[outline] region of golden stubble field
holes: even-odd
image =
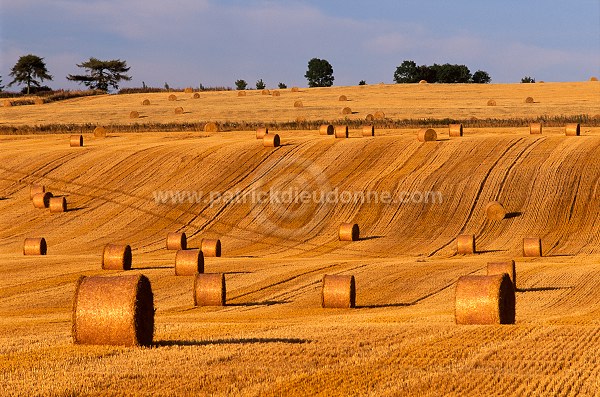
[[[3,276],[0,281],[0,381],[3,395],[494,395],[597,395],[600,388],[600,205],[600,128],[583,124],[581,137],[565,137],[561,127],[546,128],[541,136],[530,136],[527,128],[467,128],[462,138],[451,138],[438,128],[438,142],[418,143],[415,129],[377,130],[375,138],[363,138],[353,129],[348,140],[318,135],[317,131],[281,131],[282,147],[264,149],[251,130],[209,133],[113,133],[103,140],[86,134],[84,148],[70,148],[68,134],[0,136],[0,255]],[[201,93],[200,100],[179,92],[177,105],[190,113],[175,115],[165,94],[92,97],[45,105],[0,108],[1,125],[26,125],[62,123],[125,124],[132,109],[147,117],[136,122],[178,122],[180,117],[194,120],[271,122],[293,120],[303,111],[309,119],[334,119],[343,106],[351,106],[357,119],[380,109],[390,118],[518,118],[539,115],[558,116],[600,113],[598,82],[503,85],[429,85],[346,87],[282,92],[280,97],[263,96],[256,91],[238,99],[235,92]],[[149,348],[74,345],[70,334],[74,285],[80,275],[123,274],[100,269],[102,249],[106,243],[129,243],[133,251],[133,274],[145,274],[152,283],[156,310],[155,345]],[[454,324],[454,287],[460,275],[484,274],[487,261],[513,258],[517,264],[517,316],[515,326],[458,326]],[[205,259],[205,271],[226,273],[228,306],[220,308],[193,308],[192,277],[174,276],[174,252],[165,250],[165,236],[170,231],[186,231],[191,247],[197,247],[201,238],[221,238],[224,257]],[[357,287],[357,309],[320,309],[320,282],[323,274],[354,274]],[[322,203],[244,200],[252,191],[338,191],[338,200]],[[66,195],[71,211],[55,214],[33,208],[29,198],[29,184],[42,183],[56,195]],[[479,254],[465,256],[455,255],[454,238],[461,233],[475,233]],[[24,238],[44,236],[48,242],[47,257],[22,256]],[[545,248],[543,258],[522,258],[521,240],[529,236],[541,237]],[[337,225],[348,221],[360,224],[362,241],[338,242]],[[484,215],[484,206],[493,199],[503,203],[512,216],[501,221],[488,221]],[[342,200],[344,191],[406,198],[395,202]],[[442,202],[418,200],[426,192],[439,192]],[[292,103],[300,98],[306,107],[294,110]],[[525,105],[527,95],[540,102]],[[156,105],[140,106],[145,97]],[[336,101],[343,93],[350,101]],[[485,105],[493,97],[498,106]]]

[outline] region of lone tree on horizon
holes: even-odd
[[[9,83],[7,87],[11,87],[14,83],[25,84],[27,87],[27,94],[30,94],[31,86],[40,87],[40,82],[46,80],[52,80],[52,76],[48,72],[43,58],[32,54],[27,54],[29,55],[21,56],[11,70],[10,76],[14,77],[14,80]]]
[[[323,59],[313,58],[308,63],[308,69],[304,77],[307,78],[309,87],[329,87],[333,85],[334,78],[333,73],[333,67],[327,60]]]
[[[103,61],[93,57],[92,56],[89,60],[76,65],[87,70],[87,75],[68,75],[66,79],[80,83],[82,83],[92,89],[96,89],[104,91],[108,91],[110,86],[117,90],[119,87],[118,85],[121,80],[128,81],[132,78],[126,74],[131,68],[127,66],[126,61],[114,60]]]

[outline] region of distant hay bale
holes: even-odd
[[[355,308],[356,294],[355,279],[353,275],[324,275],[322,280],[321,297],[321,304],[322,308]]]
[[[297,87],[292,87],[291,90],[291,92],[299,92],[299,88]]]
[[[437,139],[437,134],[435,130],[431,129],[426,129],[424,128],[419,130],[417,136],[419,141],[422,142],[436,141]]]
[[[99,276],[81,277],[76,285],[73,307],[72,324],[72,336],[75,344],[94,345],[149,346],[153,343],[154,325],[154,311],[153,293],[149,279],[143,275],[120,276],[103,277]]]
[[[340,241],[358,241],[360,237],[360,233],[358,224],[347,223],[343,223],[339,225],[338,236]]]
[[[362,127],[362,136],[365,137],[371,137],[375,136],[375,130],[373,125],[366,125]]]
[[[319,134],[322,135],[333,135],[334,133],[334,126],[329,124],[323,124],[325,125],[321,125],[319,129]]]
[[[130,270],[132,265],[132,256],[131,247],[127,245],[107,244],[103,250],[102,263],[102,269],[107,270]]]
[[[266,147],[279,147],[280,145],[280,138],[278,134],[268,134],[263,137],[263,146]]]
[[[147,106],[151,104],[150,100],[149,99],[145,99],[142,101],[142,105],[145,106]]]
[[[298,100],[296,101],[295,101],[293,106],[297,108],[302,108],[303,106],[303,105],[302,101]]]
[[[212,122],[209,122],[205,124],[203,129],[205,133],[206,132],[218,132],[218,127],[216,123]]]
[[[282,94],[278,91],[273,91],[272,94],[273,97],[278,97]]]
[[[334,129],[334,134],[335,138],[348,138],[348,126],[346,125],[336,125]]]
[[[32,201],[34,208],[42,209],[50,207],[49,206],[50,200],[53,196],[54,195],[50,192],[45,192],[41,193],[38,193],[33,196]]]
[[[385,113],[381,111],[376,111],[374,114],[374,119],[377,120],[381,120],[385,119]]]
[[[37,97],[35,98],[34,99],[34,104],[37,105],[43,105],[45,103],[43,98]]]
[[[3,101],[3,106],[6,107],[10,107],[12,106],[12,102],[10,100],[6,99],[4,100]]]
[[[268,129],[267,127],[263,127],[261,128],[257,128],[256,133],[256,139],[263,139],[265,135],[269,134],[268,133]]]
[[[57,213],[66,212],[67,210],[67,202],[66,197],[62,196],[60,197],[54,197],[50,198],[49,203],[49,208],[51,213]]]
[[[245,97],[246,95],[246,91],[242,90],[240,90],[239,92],[238,90],[237,96],[240,97]]]
[[[593,76],[588,80],[593,81],[598,81],[598,78],[594,76]]]
[[[168,96],[168,100],[171,101],[175,101],[177,100],[177,96],[173,94],[171,94]]]
[[[498,221],[503,220],[506,216],[506,211],[502,204],[496,201],[492,201],[487,204],[485,208],[486,217],[491,220]]]
[[[366,121],[370,122],[374,120],[375,119],[373,115],[374,114],[367,114],[365,118]]]
[[[166,238],[166,250],[187,250],[187,237],[185,233],[169,232]]]
[[[541,134],[542,134],[543,127],[542,123],[530,123],[530,134],[536,134],[534,135]]]
[[[83,137],[82,135],[71,135],[70,138],[70,147],[82,147],[84,146]]]
[[[188,87],[184,89],[184,93],[189,94],[193,93],[193,88],[189,87]]]
[[[523,238],[523,257],[542,257],[542,243],[540,238]]]
[[[419,84],[426,84],[429,83],[425,80],[421,80],[420,79]]]
[[[45,186],[41,185],[34,184],[30,185],[30,199],[34,199],[32,198],[37,194],[41,193],[45,193]]]
[[[507,274],[498,274],[494,275],[472,275],[460,277],[456,285],[455,292],[455,323],[464,325],[475,324],[485,325],[496,324],[514,324],[515,320],[515,290],[512,282]]]
[[[131,119],[135,119],[139,118],[139,112],[135,111],[131,111],[129,115],[130,120]]]
[[[508,274],[508,275],[516,290],[516,269],[514,260],[509,261],[495,262],[489,262],[487,265],[487,275]]]
[[[175,114],[180,115],[184,113],[184,111],[183,107],[176,107],[175,110]]]
[[[201,250],[205,257],[221,257],[221,243],[219,239],[201,239]]]
[[[107,133],[107,129],[105,127],[101,126],[98,126],[94,129],[93,134],[94,132],[94,137],[106,137]]]
[[[306,117],[301,116],[297,116],[299,117],[296,117],[295,121],[297,122],[295,123],[302,123],[306,122]]]
[[[261,92],[262,95],[269,95],[271,94],[269,90],[267,89],[263,89]]]
[[[47,255],[47,244],[45,238],[27,238],[24,240],[23,251],[23,255]]]
[[[347,96],[343,95],[340,95],[338,99],[340,101],[347,101]]]
[[[348,107],[344,107],[341,112],[343,115],[352,114],[352,112],[351,108]]]
[[[192,98],[194,99],[198,99],[200,98],[200,94],[196,92],[196,93],[193,94]]]
[[[471,234],[467,235],[459,235],[456,239],[457,253],[463,255],[470,254],[474,254],[476,251],[475,236]]]
[[[492,99],[490,99],[489,101],[488,99],[487,106],[496,106],[496,101]]]
[[[204,272],[204,254],[199,250],[196,249],[192,250],[178,250],[176,254],[175,261],[175,276],[192,276]]]
[[[565,126],[565,135],[568,136],[580,136],[580,124],[578,123],[570,123]]]
[[[194,306],[225,306],[226,302],[226,285],[224,273],[197,273],[194,282]]]
[[[462,123],[458,123],[460,124],[449,124],[449,136],[452,137],[462,137],[463,135],[463,127]]]
[[[531,104],[529,103],[534,103],[534,101],[533,97],[528,96],[525,100],[525,103]]]

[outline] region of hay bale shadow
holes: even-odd
[[[376,235],[374,236],[359,237],[358,241],[366,241],[370,240],[379,239],[385,237],[385,236]]]
[[[521,216],[522,214],[522,212],[516,211],[515,212],[511,212],[506,214],[505,217],[505,219],[510,219]]]
[[[574,287],[570,286],[568,287],[542,287],[522,288],[515,288],[516,293],[517,292],[539,292],[548,291],[565,290],[574,289]]]
[[[227,338],[229,339],[205,340],[167,340],[155,341],[154,346],[157,347],[184,346],[205,346],[214,345],[259,344],[277,343],[290,344],[301,344],[313,342],[309,339],[291,338]]]

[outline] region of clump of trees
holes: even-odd
[[[521,79],[521,83],[534,83],[536,82],[535,78],[533,78],[529,76],[526,76]]]
[[[103,61],[93,57],[87,61],[83,62],[77,66],[86,70],[86,74],[82,75],[68,75],[67,79],[84,85],[92,89],[96,89],[106,91],[111,87],[118,90],[120,80],[128,81],[132,78],[126,74],[131,68],[127,66],[126,61],[122,61],[118,59]]]
[[[39,88],[44,80],[52,80],[53,77],[50,75],[47,69],[43,58],[32,54],[28,54],[20,57],[16,64],[12,67],[10,75],[14,78],[8,85],[10,87],[16,83],[26,85],[26,94],[31,94],[32,86]]]
[[[413,60],[404,60],[401,65],[397,67],[394,73],[394,81],[399,84],[404,83],[417,83],[422,80],[432,83],[475,83],[482,84],[491,82],[491,78],[487,72],[479,70],[472,74],[467,66],[463,65],[449,64],[448,63],[441,65],[435,63],[431,66],[425,65],[417,65]]]
[[[313,58],[308,63],[308,69],[305,75],[306,80],[307,79],[309,87],[329,87],[333,85],[334,78],[333,73],[333,67],[327,60],[323,59]]]

